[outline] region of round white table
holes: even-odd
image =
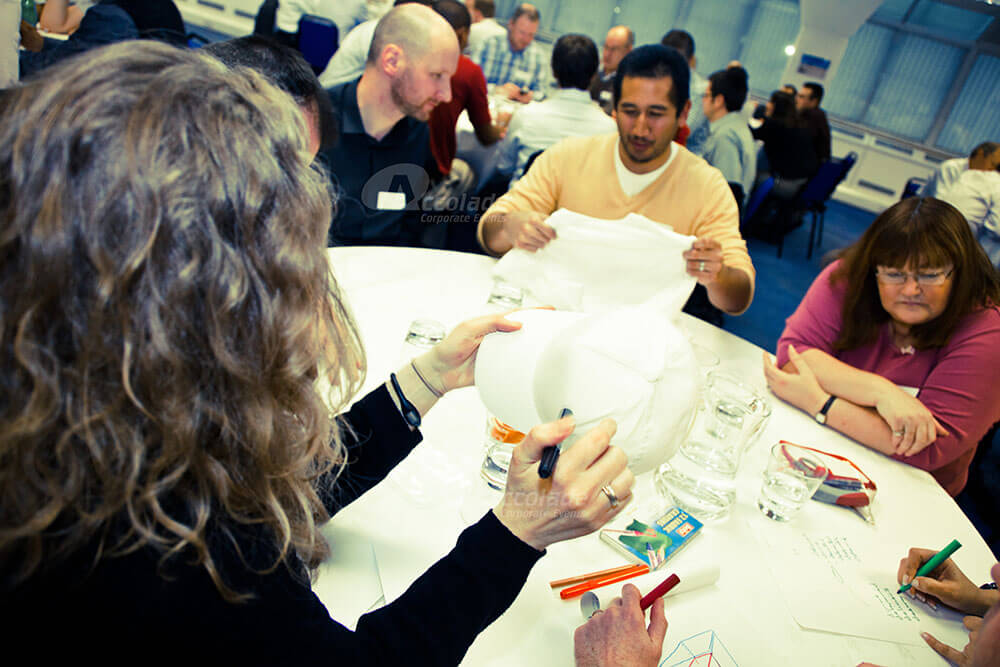
[[[803,628],[793,617],[776,577],[795,577],[793,572],[776,567],[768,546],[808,533],[846,541],[879,555],[862,564],[893,583],[898,562],[910,545],[938,549],[956,537],[964,545],[953,558],[974,581],[986,581],[994,559],[985,543],[952,500],[927,473],[895,461],[859,445],[772,397],[774,412],[760,441],[747,453],[738,476],[738,500],[728,520],[707,524],[700,535],[665,565],[663,578],[676,568],[716,562],[722,570],[717,584],[667,600],[668,633],[664,642],[663,665],[707,665],[706,656],[691,652],[714,640],[714,665],[855,665],[864,660],[883,665],[941,665],[942,660],[919,640],[920,622],[912,622],[914,643],[903,644]],[[333,554],[322,567],[314,589],[335,619],[352,627],[362,613],[396,598],[416,577],[451,548],[464,525],[462,506],[482,483],[478,470],[484,453],[484,409],[474,388],[449,393],[424,419],[424,442],[382,483],[333,518],[325,528]],[[433,318],[449,327],[485,311],[494,259],[445,251],[376,247],[331,248],[332,266],[357,320],[369,360],[365,391],[378,385],[399,365],[403,337],[412,319]],[[624,562],[594,534],[549,547],[511,608],[478,637],[462,663],[468,665],[573,665],[572,631],[582,622],[578,599],[563,601],[548,587],[548,581],[618,565]],[[848,510],[810,501],[789,524],[774,523],[761,515],[754,502],[770,444],[783,439],[848,456],[878,483],[874,528]],[[720,356],[720,367],[762,384],[761,349],[724,331],[684,315],[681,324],[691,338]],[[850,616],[857,601],[813,580],[794,580],[794,587],[821,608]],[[655,493],[649,474],[637,481],[636,501]],[[965,646],[959,621],[948,618],[952,643]],[[394,530],[388,535],[372,529],[388,519]]]

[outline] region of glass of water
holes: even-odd
[[[404,338],[397,363],[397,367],[408,364],[412,359],[424,353],[442,340],[446,334],[446,330],[443,324],[434,320],[422,318],[412,321]]]
[[[788,443],[780,442],[772,447],[767,466],[764,472],[757,504],[762,514],[774,520],[784,522],[793,518],[798,512],[806,501],[810,499],[828,476],[829,470],[824,458],[818,452]]]
[[[687,440],[670,460],[660,465],[654,475],[654,484],[660,495],[704,522],[719,521],[728,517],[736,500],[736,475],[739,468],[742,449],[738,443],[731,443],[711,438]]]
[[[500,311],[510,310],[519,308],[523,305],[524,294],[521,288],[500,278],[495,278],[493,284],[487,303],[492,307]]]
[[[524,439],[525,434],[504,423],[492,415],[488,413],[486,424],[486,454],[481,469],[481,476],[491,488],[502,491],[505,487],[507,475],[514,447]]]
[[[705,391],[707,410],[705,425],[706,430],[712,437],[722,440],[735,441],[738,446],[745,447],[760,435],[771,413],[770,403],[761,390],[735,376],[718,371],[708,373]]]

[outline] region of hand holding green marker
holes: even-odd
[[[949,544],[931,558],[919,568],[914,578],[927,576],[931,573],[962,546],[957,540],[952,540]],[[909,590],[912,586],[912,582],[901,586],[897,592],[897,594],[903,593]]]

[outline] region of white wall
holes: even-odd
[[[796,52],[789,60],[781,80],[800,87],[806,81],[817,80],[826,87],[835,76],[850,38],[881,4],[882,0],[800,0],[800,29],[794,44]],[[806,53],[831,61],[824,78],[798,72],[803,57]]]

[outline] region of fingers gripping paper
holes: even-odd
[[[582,435],[606,417],[614,418],[619,428],[612,442],[628,454],[630,468],[637,474],[651,469],[671,456],[689,431],[699,394],[699,376],[691,346],[672,320],[680,306],[672,302],[674,294],[667,291],[647,303],[592,315],[542,310],[517,312],[509,317],[525,324],[518,332],[491,334],[485,338],[477,354],[475,381],[485,406],[499,419],[524,432],[538,424],[556,420],[564,407],[572,409],[577,425],[574,436]]]
[[[560,208],[546,220],[556,230],[557,238],[535,253],[514,248],[499,260],[494,268],[494,275],[514,284],[529,292],[540,302],[564,309],[599,312],[624,305],[641,304],[668,290],[675,296],[672,300],[684,305],[696,282],[687,272],[682,253],[691,247],[695,237],[678,234],[668,227],[637,214],[630,214],[619,220],[601,220]]]

